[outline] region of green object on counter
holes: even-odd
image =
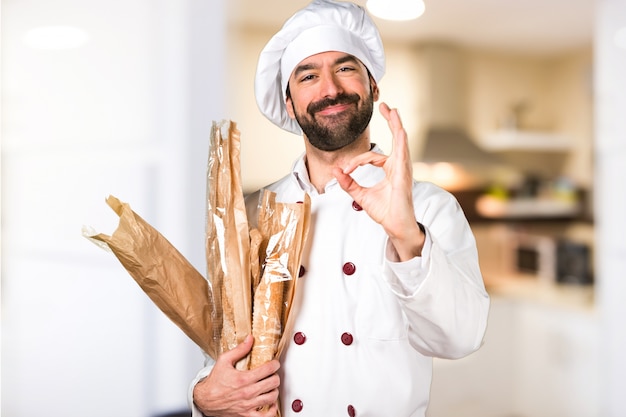
[[[508,190],[504,187],[500,185],[491,185],[486,191],[486,195],[501,200],[506,200],[509,198],[509,194]]]

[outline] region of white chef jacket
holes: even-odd
[[[461,208],[452,195],[431,183],[413,182],[413,196],[416,220],[426,228],[426,242],[421,256],[406,262],[395,262],[383,227],[372,220],[334,180],[328,183],[323,194],[319,194],[309,181],[303,155],[298,159],[289,175],[266,188],[277,193],[277,201],[286,202],[302,201],[305,192],[311,197],[311,221],[308,241],[303,253],[302,266],[292,313],[297,314],[289,341],[281,358],[281,380],[280,397],[283,417],[357,416],[362,417],[423,417],[427,407],[432,376],[432,357],[460,358],[480,348],[486,327],[489,303],[479,268],[475,240]],[[367,165],[358,168],[351,176],[362,186],[373,186],[385,176],[381,168]],[[210,372],[214,361],[209,357],[206,365],[191,384],[189,394],[193,417],[203,416],[192,402],[193,386]],[[259,192],[247,198],[249,219],[253,219]]]

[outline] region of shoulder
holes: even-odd
[[[450,192],[433,183],[415,181],[413,187],[413,194],[414,208],[417,216],[428,222],[427,218],[433,221],[436,219],[458,219],[459,221],[466,222],[465,214],[456,197]]]
[[[257,190],[250,193],[246,194],[245,198],[246,202],[246,205],[248,205],[250,201],[256,203],[264,191],[266,190],[274,192],[278,194],[285,191],[289,188],[293,175],[289,174],[275,182],[265,186]]]
[[[289,192],[293,187],[293,175],[289,174],[277,181],[253,192],[246,194],[245,199],[246,213],[251,227],[256,227],[256,220],[258,211],[259,201],[265,190],[276,193],[280,202],[281,196]]]
[[[442,203],[456,203],[457,201],[453,194],[437,185],[433,183],[425,181],[414,181],[413,188],[413,193],[414,199],[438,201]]]

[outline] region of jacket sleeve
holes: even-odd
[[[465,356],[475,351],[481,346],[487,324],[489,301],[480,270],[475,240],[461,207],[451,194],[430,183],[416,183],[414,190],[414,203],[417,221],[425,227],[427,237],[422,257],[405,262],[391,262],[387,256],[383,270],[384,278],[398,299],[408,320],[409,340],[412,346],[424,355],[453,359]]]
[[[196,384],[208,376],[212,370],[215,363],[215,360],[209,356],[204,352],[205,358],[205,362],[204,366],[197,374],[190,384],[188,391],[188,403],[191,410],[191,417],[204,417],[203,413],[197,408],[193,400],[193,392]]]

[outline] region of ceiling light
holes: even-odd
[[[27,32],[23,39],[24,44],[36,49],[57,50],[77,48],[88,42],[89,36],[85,31],[79,28],[68,26],[46,26],[32,29]]]
[[[424,13],[425,9],[425,3],[421,0],[368,0],[366,6],[371,14],[385,20],[394,20],[399,21],[416,19]]]

